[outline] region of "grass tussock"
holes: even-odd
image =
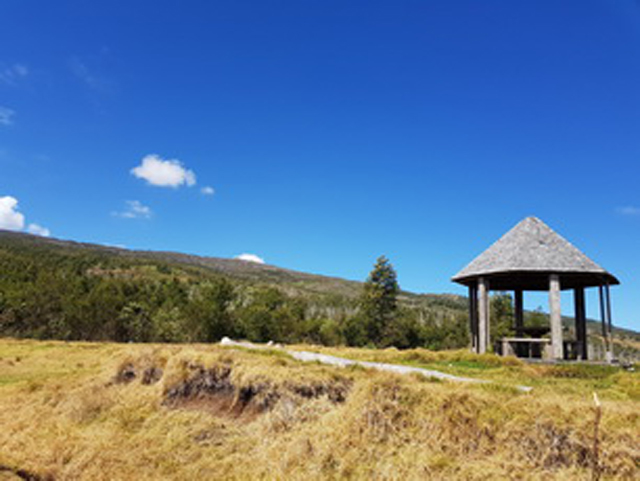
[[[594,366],[541,366],[524,364],[517,360],[450,352],[339,349],[326,352],[357,359],[425,366],[499,381],[484,385],[464,385],[353,368],[341,369],[310,363],[305,365],[277,352],[260,353],[209,346],[84,344],[1,340],[0,349],[0,478],[22,472],[48,479],[313,479],[591,479],[595,466],[602,479],[637,479],[640,473],[638,374]],[[598,457],[594,457],[594,389],[602,401]],[[534,391],[526,395],[512,387],[517,383],[534,385]]]

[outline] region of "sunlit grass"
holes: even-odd
[[[604,478],[636,479],[640,473],[640,380],[638,374],[604,366],[563,366],[533,365],[489,355],[476,356],[465,351],[433,352],[421,349],[405,351],[294,346],[358,360],[398,363],[491,380],[490,384],[470,385],[436,381],[417,375],[399,376],[354,366],[343,369],[312,363],[299,363],[276,349],[257,351],[204,345],[77,343],[0,340],[0,465],[58,479],[440,479],[590,479],[594,413],[592,393],[597,391],[604,408],[601,430],[601,460]],[[193,397],[184,404],[168,405],[165,401],[170,389],[194,379],[194,374],[209,369],[228,368],[235,398]],[[267,402],[268,409],[236,410],[242,389],[259,391],[254,400]],[[163,370],[160,382],[142,385],[139,373],[151,366]],[[129,383],[114,383],[114,376],[126,366],[133,366],[139,375]],[[337,386],[348,394],[340,403],[321,393]],[[516,385],[531,385],[534,389],[529,394],[518,390]]]

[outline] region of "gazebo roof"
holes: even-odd
[[[467,285],[474,283],[480,277],[488,278],[492,289],[499,290],[521,289],[528,290],[548,290],[548,274],[560,274],[562,289],[620,283],[617,279],[597,264],[539,219],[534,217],[528,217],[514,227],[451,279],[456,282]]]

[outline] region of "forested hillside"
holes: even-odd
[[[174,253],[136,251],[50,239],[0,230],[0,334],[9,336],[79,340],[153,341],[162,342],[215,341],[225,335],[259,341],[301,342],[360,345],[372,344],[360,326],[358,305],[363,283],[303,273],[239,260],[200,257]],[[465,299],[457,296],[416,295],[402,292],[399,296],[399,314],[393,336],[386,339],[384,344],[405,347],[421,345],[437,349],[463,346],[467,344]]]
[[[257,341],[300,342],[333,345],[417,347],[436,349],[464,347],[468,345],[466,298],[452,295],[420,295],[399,291],[397,313],[382,336],[373,337],[366,331],[361,306],[363,283],[309,274],[239,260],[202,257],[175,253],[138,251],[56,240],[0,230],[0,335],[71,340],[104,340],[150,342],[211,342],[227,336]],[[499,294],[492,299],[492,335],[497,338],[509,332],[512,313],[510,298]],[[633,332],[617,331],[632,344],[639,340]],[[539,313],[527,313],[529,323],[544,322]],[[596,324],[589,327],[595,332]]]

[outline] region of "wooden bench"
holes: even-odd
[[[551,344],[551,340],[547,338],[523,338],[514,337],[510,338],[502,338],[502,356],[514,355],[523,358],[552,359]]]
[[[517,357],[550,360],[553,358],[551,350],[551,339],[547,338],[530,338],[513,337],[509,338],[502,338],[501,342],[499,346],[501,355],[506,356],[513,355]],[[573,360],[578,359],[578,341],[565,340],[563,344],[564,360]]]

